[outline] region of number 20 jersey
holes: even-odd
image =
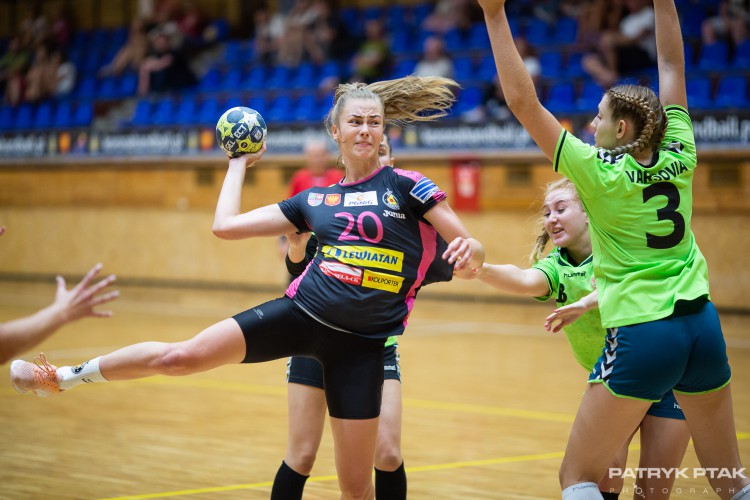
[[[642,165],[628,154],[614,156],[605,150],[588,145],[563,130],[559,139],[555,155],[554,168],[575,184],[589,218],[596,283],[603,326],[610,328],[657,320],[671,315],[677,300],[692,300],[709,294],[707,265],[691,231],[693,175],[697,160],[692,123],[686,109],[671,104],[665,107],[668,123],[664,138],[649,167]]]
[[[338,184],[323,188],[310,188],[278,204],[284,214],[301,232],[314,231],[319,242],[316,254],[301,276],[292,283],[286,293],[309,314],[337,329],[373,338],[384,338],[402,333],[417,293],[437,255],[439,234],[422,216],[447,196],[432,181],[421,174],[383,166],[370,176],[356,183]],[[445,280],[451,279],[448,272]]]

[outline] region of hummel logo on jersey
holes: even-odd
[[[88,362],[85,362],[76,366],[71,370],[74,374],[78,374],[82,371],[84,367]]]

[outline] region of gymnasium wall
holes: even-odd
[[[0,279],[49,279],[57,273],[70,277],[81,275],[96,262],[103,262],[106,271],[116,273],[122,281],[282,290],[286,278],[275,238],[223,242],[211,233],[214,206],[223,180],[225,164],[221,158],[214,160],[153,163],[3,165],[0,169],[0,224],[8,229],[0,239]],[[750,311],[750,269],[738,264],[737,254],[750,246],[750,162],[720,159],[704,161],[696,172],[694,192],[695,206],[693,229],[709,264],[713,298],[719,307]],[[472,234],[484,243],[489,262],[525,265],[535,235],[536,205],[542,194],[542,186],[557,175],[540,159],[526,164],[483,160],[479,190],[481,211],[459,213]],[[288,179],[299,164],[299,160],[262,162],[266,166],[250,170],[243,194],[243,211],[285,198]],[[399,159],[399,167],[419,170],[434,180],[455,199],[450,160]],[[458,282],[425,288],[425,294],[495,297],[501,294],[477,282]]]

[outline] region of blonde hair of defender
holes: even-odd
[[[544,226],[544,217],[543,215],[538,218],[536,225],[537,227],[537,237],[532,251],[530,255],[530,261],[534,263],[540,260],[547,244],[550,239],[549,235]],[[580,205],[583,210],[581,199],[573,183],[565,177],[561,179],[548,183],[545,189],[544,198],[545,201],[553,191],[566,190],[571,194],[571,198]]]

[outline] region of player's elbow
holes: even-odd
[[[230,240],[237,239],[238,237],[233,229],[229,226],[225,224],[219,222],[215,222],[212,228],[212,231],[214,235],[221,239]]]

